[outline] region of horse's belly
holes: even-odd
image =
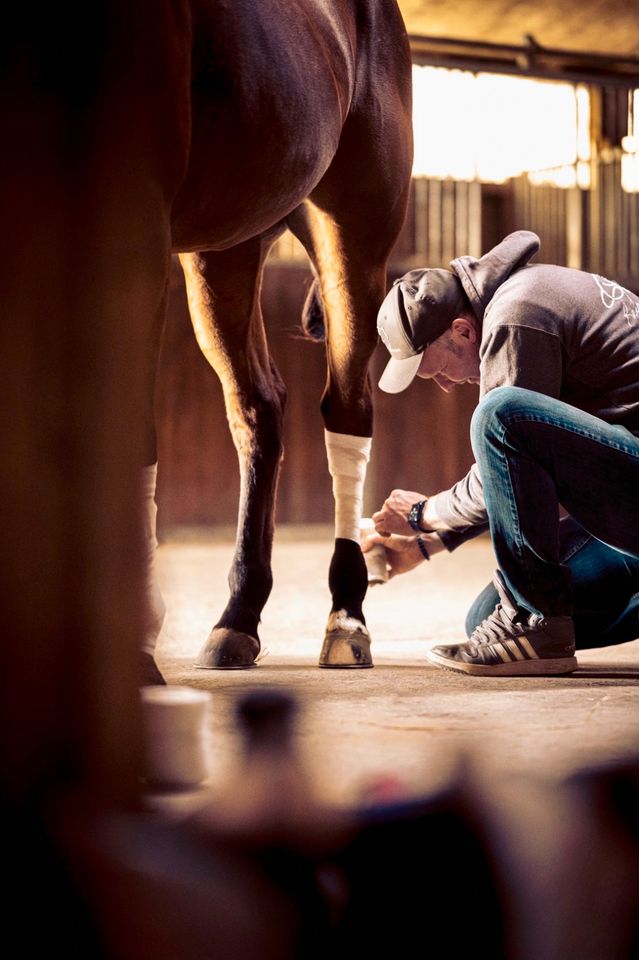
[[[326,171],[338,147],[342,125],[348,113],[354,82],[353,56],[347,27],[333,11],[329,17],[323,3],[309,3],[305,18],[290,8],[288,0],[268,0],[256,5],[253,0],[238,0],[231,6],[194,0],[194,35],[191,98],[191,140],[187,175],[173,206],[173,241],[176,249],[224,248],[263,232],[286,216],[311,192]]]
[[[226,156],[220,160],[213,151],[204,153],[194,159],[172,209],[172,243],[174,251],[225,249],[267,231],[279,222],[305,199],[319,181],[329,165],[336,148],[338,134],[324,141],[324,147],[311,158],[302,155],[296,150],[286,154],[247,146],[231,149],[227,139]]]

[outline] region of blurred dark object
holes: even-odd
[[[219,798],[194,819],[194,824],[238,852],[245,852],[263,872],[267,882],[285,896],[297,921],[294,956],[308,958],[327,956],[353,959],[373,956],[455,958],[505,957],[504,938],[505,917],[496,875],[476,812],[471,788],[464,780],[433,798],[379,805],[342,813],[326,809],[316,799],[296,751],[293,722],[297,711],[293,696],[278,690],[253,691],[239,701],[237,715],[244,742],[244,756]]]
[[[51,957],[78,958],[85,960],[106,960],[101,938],[97,930],[89,897],[69,868],[68,851],[56,840],[48,817],[39,804],[14,806],[4,800],[0,812],[2,826],[0,838],[5,874],[2,901],[2,955],[5,960],[32,960]]]
[[[166,685],[166,682],[157,665],[153,656],[145,651],[141,651],[141,660],[140,681],[142,686],[157,685]]]
[[[237,720],[244,738],[247,751],[266,749],[288,752],[292,749],[293,724],[298,712],[298,707],[292,695],[283,691],[266,688],[248,694],[240,699],[236,711]]]
[[[224,838],[170,819],[140,812],[94,822],[90,841],[84,836],[82,854],[75,867],[82,886],[91,897],[96,925],[108,960],[287,960],[296,957],[296,933],[299,923],[296,907],[262,867],[257,856],[226,843]]]
[[[242,738],[242,752],[227,782],[191,820],[191,826],[210,842],[217,844],[232,858],[244,858],[261,876],[266,887],[284,898],[290,909],[289,932],[291,939],[291,957],[321,957],[330,948],[333,934],[332,920],[339,905],[342,887],[339,876],[335,884],[326,861],[343,848],[352,831],[350,816],[328,809],[317,801],[309,778],[297,750],[294,724],[298,713],[297,701],[288,691],[267,688],[247,692],[236,704],[236,719]]]
[[[196,815],[195,821],[233,840],[237,845],[258,849],[280,844],[307,854],[322,853],[343,843],[349,828],[350,817],[328,808],[318,802],[306,768],[298,753],[294,724],[298,711],[294,696],[285,690],[261,689],[249,692],[239,699],[236,709],[236,719],[242,738],[242,749],[226,783],[212,796],[211,803]]]
[[[378,956],[464,959],[505,957],[504,934],[506,919],[497,877],[480,825],[476,822],[464,790],[454,788],[433,798],[365,811],[361,817],[357,835],[345,849],[337,861],[348,880],[350,896],[337,931],[337,955],[344,958]]]
[[[637,960],[639,956],[639,760],[608,763],[577,772],[566,784],[572,819],[570,841],[565,867],[567,873],[564,943],[560,944],[564,956],[579,956],[581,960]]]

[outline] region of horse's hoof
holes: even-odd
[[[146,651],[142,651],[141,656],[141,679],[140,681],[142,686],[161,685],[166,685],[166,682],[157,665],[152,655]]]
[[[242,632],[236,631],[230,628],[219,627],[212,630],[204,646],[196,659],[195,666],[204,669],[241,669],[253,666],[260,651],[260,644],[258,639]]]
[[[319,661],[320,667],[329,668],[364,668],[373,666],[371,651],[371,640],[367,629],[360,621],[348,615],[345,610],[332,612],[329,618],[324,641]]]

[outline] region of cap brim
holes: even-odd
[[[420,365],[423,353],[420,353],[413,356],[402,359],[391,358],[388,363],[379,381],[378,385],[381,390],[388,393],[399,393],[406,389],[411,383],[415,377]]]

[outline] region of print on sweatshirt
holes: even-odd
[[[600,292],[602,303],[606,309],[612,309],[619,304],[620,300],[624,316],[629,326],[634,326],[639,319],[639,300],[629,291],[614,281],[609,280],[596,274],[592,274]]]

